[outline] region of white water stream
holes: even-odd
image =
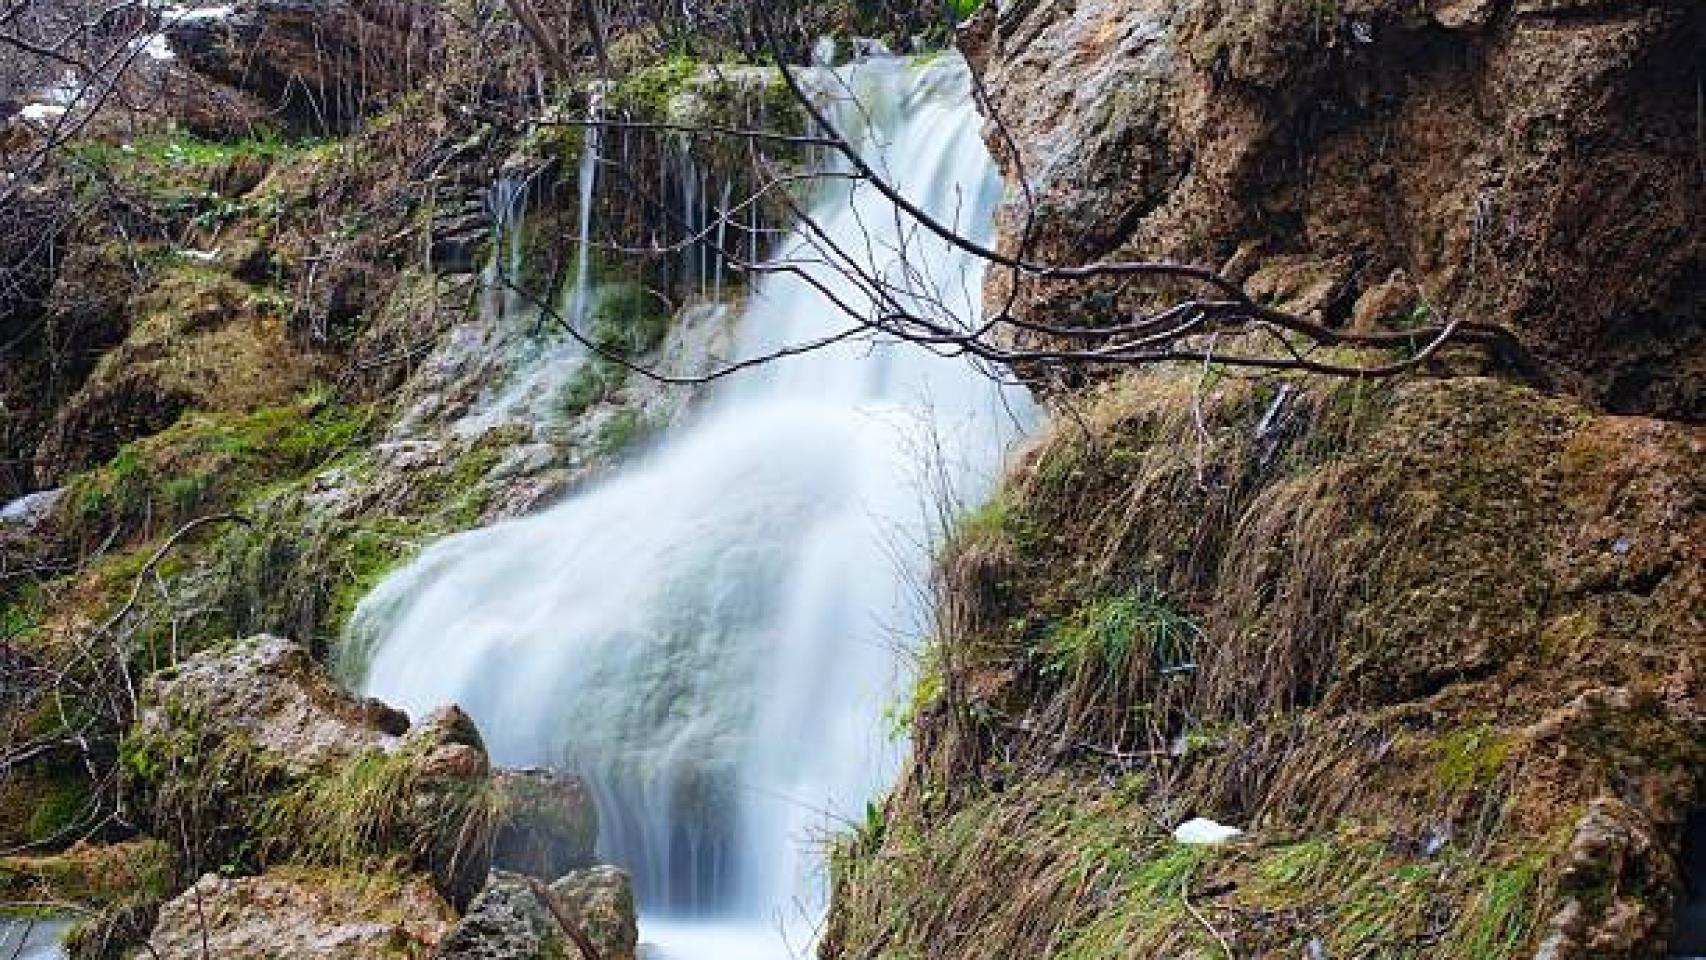
[[[891,783],[901,752],[881,717],[902,691],[928,615],[922,589],[943,483],[966,505],[986,496],[1005,452],[1031,416],[1028,402],[957,359],[945,359],[913,346],[845,343],[727,380],[688,425],[599,486],[537,515],[446,539],[381,584],[356,611],[352,641],[374,645],[365,691],[416,713],[456,701],[476,718],[497,763],[575,769],[592,783],[601,809],[601,854],[633,872],[650,956],[703,960],[803,955],[823,910],[822,840],[861,818],[864,804]],[[881,59],[843,68],[820,86],[847,88],[831,108],[838,123],[908,196],[973,237],[986,237],[1001,185],[981,142],[962,62],[945,56],[928,65]],[[828,239],[900,288],[927,295],[917,308],[968,322],[980,300],[981,264],[907,223],[876,191],[831,180],[809,207]],[[759,283],[741,325],[742,356],[815,339],[846,327],[846,320],[808,283],[780,273]],[[812,275],[850,303],[869,304],[862,292],[837,270],[813,268]],[[799,232],[781,246],[782,255],[810,255],[809,235]]]

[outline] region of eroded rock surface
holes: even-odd
[[[291,869],[231,880],[209,873],[162,909],[145,954],[168,960],[393,960],[428,957],[456,921],[454,912],[426,878]]]
[[[626,872],[614,866],[602,865],[574,872],[553,882],[549,888],[550,895],[566,915],[576,921],[607,960],[635,960],[637,945],[636,912],[631,880]]]
[[[966,38],[990,90],[995,117],[986,134],[1011,186],[1001,216],[1001,249],[1054,263],[1163,258],[1223,267],[1241,281],[1279,257],[1287,275],[1270,301],[1330,322],[1392,325],[1422,309],[1503,323],[1516,330],[1564,386],[1618,411],[1701,418],[1706,339],[1702,333],[1703,213],[1690,127],[1703,11],[1688,0],[1612,5],[1365,0],[1330,5],[1232,0],[1077,3],[988,2]],[[1018,312],[1034,319],[1115,316],[1153,293],[1109,284],[1025,283]],[[989,303],[1005,302],[1011,275],[990,271]]]
[[[496,872],[455,928],[444,939],[436,956],[441,960],[531,960],[539,957],[576,956],[578,951],[527,879],[514,874]],[[634,960],[638,935],[630,879],[615,867],[598,867],[576,872],[550,885],[548,894],[568,919],[576,924],[605,960]]]

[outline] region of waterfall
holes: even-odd
[[[847,341],[731,379],[668,441],[597,486],[539,514],[446,539],[382,583],[357,609],[349,642],[372,647],[365,691],[418,713],[454,701],[476,717],[497,763],[571,768],[589,779],[600,805],[602,854],[634,873],[644,936],[663,956],[688,958],[788,956],[784,932],[811,925],[823,910],[822,839],[862,815],[863,805],[891,782],[902,752],[880,717],[902,692],[928,616],[924,583],[944,485],[964,504],[986,497],[1004,454],[1031,415],[1026,397],[998,385],[968,363],[908,345]],[[986,240],[1001,185],[980,139],[963,62],[946,55],[926,64],[887,59],[856,63],[820,80],[837,122],[894,184],[938,217]],[[875,190],[828,179],[807,208],[826,238],[937,319],[977,317],[981,263],[909,224]],[[796,276],[774,273],[755,286],[740,331],[741,355],[756,355],[837,332],[847,323],[818,289]],[[810,275],[846,302],[869,304],[854,281],[825,265]],[[780,244],[778,257],[836,257],[801,229]],[[683,213],[703,227],[703,182],[689,169]]]
[[[584,128],[584,143],[578,173],[578,214],[577,259],[572,298],[566,317],[577,330],[584,330],[590,305],[591,261],[591,231],[602,142],[602,128],[597,125],[603,113],[603,86],[595,86],[589,98],[588,119],[591,123]]]

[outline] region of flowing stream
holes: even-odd
[[[418,713],[454,701],[474,715],[498,764],[555,766],[580,772],[594,788],[601,814],[601,855],[633,872],[649,956],[704,960],[801,955],[824,908],[823,839],[863,817],[864,804],[891,783],[903,748],[882,718],[903,691],[929,615],[924,582],[944,503],[973,504],[987,495],[1006,451],[1031,419],[1030,401],[969,365],[910,345],[843,342],[730,380],[661,444],[599,485],[539,514],[446,539],[382,583],[358,609],[351,641],[372,646],[365,691]],[[907,196],[971,236],[986,240],[1001,185],[980,139],[963,62],[947,56],[928,63],[875,59],[818,75],[836,122]],[[979,315],[981,264],[907,222],[873,190],[829,179],[808,206],[823,237],[799,230],[778,247],[777,257],[851,255],[933,316],[965,323]],[[771,274],[754,291],[739,330],[743,357],[836,333],[848,324],[817,288],[789,274]],[[839,271],[820,265],[810,275],[849,304],[869,305],[868,295]]]

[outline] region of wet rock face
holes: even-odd
[[[1281,297],[1280,306],[1336,323],[1393,323],[1417,308],[1499,322],[1516,330],[1563,386],[1615,411],[1699,419],[1706,411],[1698,386],[1706,359],[1698,282],[1702,274],[1701,195],[1694,182],[1693,99],[1702,9],[1683,0],[1627,5],[1583,17],[1575,4],[1521,3],[1498,15],[1490,2],[1367,0],[1332,5],[1234,0],[1096,0],[1074,4],[989,3],[964,38],[990,90],[995,117],[985,134],[1011,186],[1001,217],[1001,249],[1056,263],[1161,257],[1223,267],[1243,278],[1280,256],[1307,276],[1330,273],[1334,298]],[[1111,316],[1140,306],[1140,293],[1107,285],[1027,282],[1019,292],[1021,316]],[[1001,304],[1012,291],[1005,271],[991,271],[987,298]],[[1395,279],[1413,288],[1402,304],[1389,304]]]
[[[207,957],[240,960],[385,960],[427,957],[455,922],[455,914],[426,878],[293,870],[229,880],[210,873],[161,909],[159,921],[149,939],[153,949],[146,954],[169,960],[202,960]]]
[[[186,66],[206,76],[245,91],[279,112],[297,132],[341,133],[425,76],[437,25],[433,7],[410,0],[251,0],[213,13],[182,17],[166,33],[173,52]],[[265,56],[255,55],[264,43]]]
[[[492,865],[497,868],[548,880],[594,864],[598,822],[592,795],[580,778],[547,770],[503,771],[496,773],[496,786],[503,797],[504,819],[496,834]]]

